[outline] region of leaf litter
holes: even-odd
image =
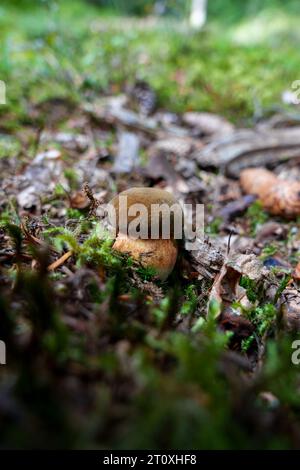
[[[287,177],[297,178],[299,173],[296,161],[300,154],[299,130],[295,126],[277,127],[271,119],[251,129],[238,129],[219,115],[189,112],[180,117],[158,108],[154,90],[145,82],[137,82],[123,95],[100,98],[81,104],[77,110],[63,102],[44,104],[52,108],[51,120],[45,121],[31,158],[32,149],[20,132],[15,150],[6,143],[2,146],[1,169],[0,283],[1,287],[0,303],[4,320],[0,331],[11,352],[11,361],[18,364],[22,353],[29,361],[24,370],[27,381],[32,377],[31,366],[36,370],[49,366],[41,372],[54,404],[64,394],[78,406],[68,412],[86,427],[85,416],[89,416],[89,408],[103,417],[103,421],[92,433],[92,442],[118,443],[125,423],[130,430],[135,428],[129,414],[135,398],[142,390],[147,395],[152,389],[140,368],[143,361],[152,363],[153,380],[161,381],[159,373],[170,372],[170,388],[176,364],[188,357],[194,374],[205,358],[205,345],[211,344],[215,374],[220,369],[231,394],[238,396],[236,425],[242,427],[250,421],[259,437],[279,422],[278,432],[286,432],[287,418],[278,418],[278,411],[284,409],[271,382],[264,375],[261,361],[269,340],[300,331],[299,262],[300,234],[295,211],[287,221],[283,210],[269,215],[261,193],[246,189],[245,183],[240,185],[236,178],[253,167],[271,168],[274,181],[281,187]],[[206,234],[198,243],[198,249],[190,252],[181,247],[181,254],[171,278],[162,284],[140,265],[126,256],[112,252],[112,241],[104,230],[100,234],[98,224],[101,219],[101,203],[107,202],[120,191],[135,186],[149,186],[167,189],[183,202],[205,203]],[[256,405],[249,405],[246,417],[242,397],[246,395],[271,397],[276,403],[267,424],[257,413]],[[0,400],[0,412],[13,420],[13,412],[20,412],[22,427],[27,423],[22,415],[26,410],[24,396],[16,395],[18,403],[4,404],[3,391]],[[183,391],[193,400],[200,400],[208,413],[210,386],[204,391],[200,388]],[[31,410],[28,417],[38,429],[44,417]],[[61,431],[66,443],[69,430],[59,411],[57,415],[66,427]],[[21,444],[26,446],[33,437],[21,432]],[[89,442],[90,434],[77,434],[78,442]],[[106,397],[111,406],[104,411],[99,395]],[[105,437],[105,428],[113,425],[110,437]],[[33,438],[37,446],[42,445],[42,436]],[[52,389],[58,382],[62,386],[59,394]],[[7,383],[14,380],[15,372],[10,371]],[[32,359],[36,353],[41,355],[40,364]],[[295,445],[294,431],[288,431],[288,435]],[[285,207],[294,201],[287,194]],[[41,108],[35,110],[36,116],[45,111]],[[193,365],[193,353],[200,360]],[[56,438],[50,435],[51,446]],[[35,392],[42,385],[38,381]],[[239,384],[233,377],[240,376]]]

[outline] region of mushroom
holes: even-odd
[[[140,262],[142,266],[154,268],[156,274],[161,280],[165,280],[172,271],[175,265],[178,253],[178,245],[175,239],[175,228],[180,225],[182,229],[183,216],[181,207],[172,194],[164,190],[153,188],[143,188],[132,188],[122,192],[111,200],[111,206],[115,211],[116,218],[110,221],[116,230],[117,237],[112,248],[120,252],[128,254]],[[130,230],[130,224],[137,220],[137,212],[139,221],[144,225],[145,231],[133,236]],[[169,236],[166,237],[164,231],[164,223],[166,215],[170,216],[170,229]],[[126,196],[126,206],[122,206],[121,201],[121,196]],[[134,212],[134,204],[142,205],[142,210],[139,209],[140,206],[136,206],[137,210]],[[181,218],[176,221],[177,214]],[[164,207],[167,211],[164,217]],[[125,224],[122,219],[125,215]]]
[[[242,171],[240,177],[241,188],[247,193],[257,195],[265,209],[270,213],[274,215],[280,215],[289,218],[300,216],[300,182],[280,179],[273,173],[265,169],[259,168],[250,168]]]

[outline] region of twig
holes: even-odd
[[[23,219],[20,223],[20,227],[25,237],[26,242],[32,245],[41,247],[45,247],[45,242],[29,232],[29,231],[24,220]],[[52,252],[56,254],[57,254],[57,250],[52,246],[48,246],[48,249]]]
[[[47,267],[48,271],[52,271],[58,268],[59,267],[68,259],[73,255],[73,250],[72,252],[71,250],[67,252],[54,262]]]
[[[229,255],[231,246],[231,240],[233,233],[232,229],[229,234],[227,245],[227,256]]]
[[[82,189],[83,192],[90,201],[91,203],[91,205],[89,213],[89,217],[93,215],[95,215],[96,209],[99,207],[100,203],[101,202],[94,198],[93,192],[87,182],[85,182]]]
[[[26,240],[27,241],[33,244],[41,246],[45,243],[44,242],[36,237],[32,234],[29,231],[24,221],[21,221],[20,225],[21,229],[25,236]]]

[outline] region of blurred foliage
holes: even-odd
[[[297,0],[208,0],[207,8],[209,18],[213,19],[217,17],[225,19],[228,22],[238,21],[247,16],[256,14],[266,8],[286,8],[287,6],[292,10],[299,13],[299,4]],[[189,14],[191,1],[183,0],[132,0],[128,1],[124,0],[89,0],[91,3],[123,13],[141,15],[145,15],[153,13],[158,13],[168,15],[174,15],[178,17]]]
[[[142,16],[155,13],[163,15],[171,15],[179,17],[188,12],[189,12],[189,2],[182,0],[130,0],[129,2],[125,0],[89,0],[94,4],[108,8],[116,11],[120,13],[131,14]]]
[[[252,16],[267,8],[274,9],[284,9],[288,8],[290,12],[299,14],[299,2],[296,0],[207,0],[208,19],[221,19],[227,23],[239,21],[248,16]],[[98,7],[107,9],[118,14],[131,14],[141,16],[151,14],[168,15],[182,18],[190,13],[191,0],[96,0],[81,0]],[[2,3],[21,8],[31,8],[37,6],[42,6],[50,8],[57,8],[65,0],[2,0]]]
[[[206,110],[224,114],[234,120],[253,117],[257,118],[279,105],[282,91],[288,88],[297,77],[299,68],[297,16],[292,16],[294,9],[274,10],[271,23],[269,16],[262,16],[254,31],[247,29],[252,22],[245,24],[241,30],[227,26],[229,2],[222,14],[214,16],[202,33],[193,33],[179,21],[158,20],[154,23],[133,24],[129,19],[116,17],[110,12],[90,4],[75,0],[71,4],[65,1],[55,2],[25,2],[32,7],[20,9],[19,3],[4,2],[1,6],[0,25],[1,50],[0,55],[0,78],[7,82],[8,105],[0,108],[0,115],[8,114],[4,127],[15,127],[20,116],[26,123],[30,118],[27,111],[30,106],[53,97],[62,97],[78,102],[112,89],[121,90],[137,78],[148,80],[157,92],[159,105],[180,112],[187,110]]]
[[[299,369],[291,363],[291,337],[283,334],[273,304],[259,305],[248,313],[257,330],[242,346],[245,356],[260,334],[267,338],[265,359],[253,380],[249,380],[249,370],[240,368],[243,358],[228,350],[229,336],[218,328],[215,318],[220,312],[220,306],[211,304],[208,319],[199,314],[199,296],[208,286],[194,282],[178,292],[177,286],[164,285],[164,298],[156,305],[125,280],[131,262],[111,253],[111,241],[99,241],[92,222],[87,223],[79,213],[74,213],[79,228],[76,232],[62,227],[49,227],[43,231],[44,239],[60,253],[72,247],[76,264],[72,283],[66,284],[60,272],[47,275],[48,252],[30,247],[37,269],[25,269],[22,260],[23,238],[16,215],[7,211],[1,214],[0,231],[12,239],[13,265],[0,267],[0,338],[7,342],[8,366],[0,377],[0,447],[35,448],[208,448],[299,448],[299,429],[296,425],[300,418]],[[257,118],[280,103],[280,95],[298,76],[299,71],[297,2],[284,2],[285,10],[281,13],[275,8],[284,4],[278,1],[209,1],[210,22],[202,33],[190,32],[181,22],[160,20],[155,23],[137,22],[118,16],[120,11],[116,1],[110,11],[87,2],[20,1],[2,0],[0,8],[0,78],[7,82],[8,104],[0,108],[1,130],[14,132],[36,122],[31,108],[53,98],[63,98],[76,103],[97,98],[104,93],[118,93],[137,78],[147,79],[156,90],[160,105],[174,111],[207,110],[225,114],[234,120]],[[262,40],[253,35],[247,37],[247,42],[238,42],[229,24],[258,12],[262,6],[274,8],[274,19],[282,20],[279,31],[272,31]],[[256,203],[247,213],[252,230],[267,219]],[[168,328],[179,311],[184,320],[182,329]],[[129,12],[147,13],[148,2],[124,2],[122,8],[142,5],[146,10]],[[244,280],[249,296],[256,296],[255,286]],[[152,275],[142,269],[139,273],[144,282]],[[8,140],[0,145],[11,148],[15,142]],[[211,233],[216,232],[219,221],[213,221]],[[75,184],[74,174],[65,175]],[[118,301],[120,295],[130,300]],[[271,22],[267,18],[265,31]]]

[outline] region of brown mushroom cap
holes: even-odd
[[[120,234],[115,241],[113,249],[123,253],[127,253],[142,264],[142,266],[154,268],[157,275],[161,280],[165,280],[173,270],[177,259],[178,249],[176,242],[172,240],[160,239],[153,240],[133,239]]]
[[[115,227],[118,234],[120,227],[119,223],[121,214],[119,205],[120,203],[120,196],[127,196],[127,218],[128,224],[136,218],[138,214],[134,215],[129,215],[128,212],[130,208],[135,204],[142,204],[147,208],[148,226],[148,235],[151,236],[151,208],[155,203],[160,205],[164,204],[170,207],[177,204],[178,210],[182,212],[178,202],[171,193],[161,189],[142,187],[136,187],[123,191],[112,199],[110,203],[114,208],[116,212],[116,223]],[[170,225],[170,232],[172,237],[174,230],[174,214],[171,210]],[[158,215],[159,230],[159,234],[161,234],[162,221],[163,215],[161,211]],[[182,221],[183,223],[183,216]]]

